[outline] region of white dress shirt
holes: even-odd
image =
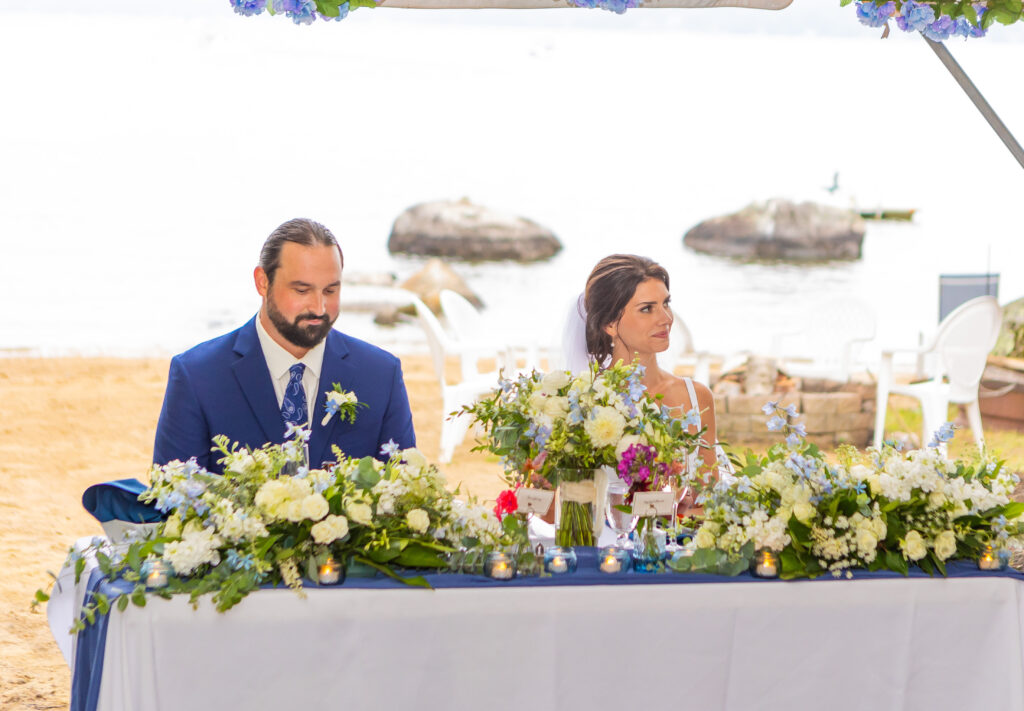
[[[303,363],[305,367],[302,380],[307,402],[307,411],[310,423],[315,420],[313,410],[315,406],[325,348],[325,340],[323,340],[305,354],[301,359],[297,359],[274,340],[263,326],[259,314],[256,316],[256,330],[273,385],[279,408],[283,403],[285,391],[290,378],[290,368],[297,363]]]

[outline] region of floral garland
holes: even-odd
[[[272,15],[283,14],[297,24],[312,24],[317,18],[327,21],[339,21],[346,18],[349,12],[359,7],[376,7],[385,0],[229,0],[234,11],[242,16],[256,16],[266,10]],[[573,7],[593,9],[598,8],[621,14],[625,13],[627,9],[639,7],[643,0],[566,0]]]
[[[920,32],[926,37],[935,41],[943,41],[955,35],[966,39],[983,37],[994,22],[1010,25],[1024,18],[1024,5],[1021,0],[945,0],[941,2],[932,2],[913,0],[856,0],[857,17],[861,23],[871,27],[886,27],[883,37],[888,35],[891,20],[895,20],[897,27],[904,32]],[[841,6],[846,6],[855,0],[840,0]]]

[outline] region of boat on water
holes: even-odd
[[[917,209],[889,209],[881,208],[870,210],[861,208],[856,210],[859,215],[864,219],[875,220],[911,221]]]

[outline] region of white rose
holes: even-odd
[[[944,494],[939,491],[932,491],[928,497],[928,502],[929,508],[936,509],[942,507],[946,500]]]
[[[344,537],[348,534],[348,524],[347,520],[344,516],[328,515],[325,519],[315,524],[311,529],[311,534],[315,542],[319,544],[325,545]]]
[[[545,375],[540,382],[540,391],[546,394],[553,395],[559,390],[563,388],[569,384],[569,375],[564,371],[554,371]]]
[[[867,527],[860,527],[857,532],[857,546],[862,554],[867,554],[872,551],[876,550],[878,544],[878,540],[872,531]]]
[[[557,419],[562,417],[568,413],[570,408],[568,398],[556,396],[548,397],[543,410],[545,414],[553,419]]]
[[[904,553],[909,560],[916,561],[925,557],[927,553],[927,547],[921,534],[915,530],[909,531],[901,544],[901,547]]]
[[[871,520],[872,529],[878,539],[881,540],[885,538],[887,534],[887,527],[885,522],[880,516]]]
[[[957,542],[955,535],[952,531],[948,530],[939,534],[935,539],[933,546],[934,551],[937,557],[941,560],[945,560],[952,556],[956,551]]]
[[[302,501],[301,510],[302,518],[314,521],[318,521],[329,513],[329,506],[327,500],[318,492],[306,497]]]
[[[181,520],[179,514],[174,514],[168,518],[164,526],[163,535],[164,537],[173,538],[179,538],[181,535]]]
[[[817,513],[816,508],[808,502],[804,501],[797,501],[793,506],[793,513],[800,522],[806,525],[810,525]]]
[[[353,503],[347,507],[347,514],[350,519],[359,524],[368,526],[372,524],[372,510],[370,506],[364,503]]]
[[[430,524],[430,520],[427,512],[422,509],[417,508],[410,511],[406,514],[406,520],[411,530],[421,534],[426,532]]]
[[[535,392],[528,398],[528,405],[530,410],[537,413],[543,413],[546,405],[547,397],[543,392]]]
[[[416,448],[410,448],[402,451],[402,459],[410,466],[419,469],[427,467],[429,463],[425,456]]]
[[[715,535],[709,530],[707,526],[702,526],[697,532],[694,540],[697,547],[704,549],[713,548],[715,545]]]

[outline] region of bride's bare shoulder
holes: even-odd
[[[664,397],[661,400],[663,404],[671,408],[676,408],[688,405],[693,408],[694,403],[690,403],[688,389],[684,378],[666,373],[666,377],[660,387],[661,393],[652,393],[656,395],[660,394]],[[702,411],[713,405],[714,400],[713,395],[708,387],[696,381],[691,381],[697,396],[697,405]]]

